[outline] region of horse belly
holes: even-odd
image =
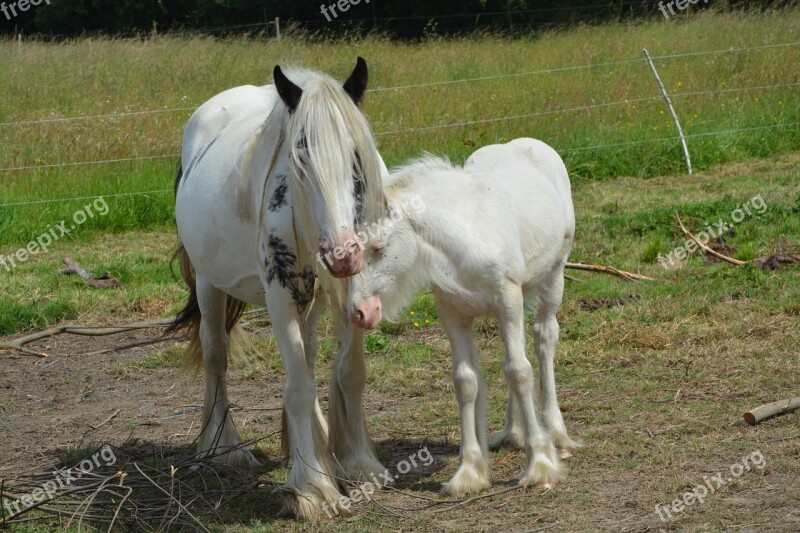
[[[176,200],[176,220],[179,236],[192,262],[198,277],[204,278],[216,287],[241,300],[258,305],[265,305],[264,289],[258,265],[259,260],[256,227],[237,216],[235,201],[235,180],[213,180],[214,172],[196,172],[179,188]]]

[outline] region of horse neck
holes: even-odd
[[[415,259],[412,269],[413,273],[409,282],[415,292],[426,286],[433,286],[449,293],[461,293],[462,289],[459,280],[459,271],[450,251],[453,245],[448,233],[441,229],[440,221],[458,207],[451,204],[446,205],[442,202],[433,201],[425,203],[425,209],[420,212],[412,212],[400,222],[400,227],[407,226],[407,231],[413,236]],[[417,194],[413,188],[393,196],[400,202],[409,203],[411,198]],[[433,198],[436,194],[424,196]]]

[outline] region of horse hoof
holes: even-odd
[[[558,450],[558,454],[560,459],[568,459],[574,456],[572,449],[563,448]]]
[[[557,487],[557,483],[552,481],[544,481],[546,482],[541,482],[537,484],[532,487],[536,490],[541,490],[545,492],[552,490],[553,490]]]

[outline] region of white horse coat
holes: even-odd
[[[244,447],[230,414],[226,383],[228,335],[240,316],[245,302],[267,307],[286,372],[283,445],[293,462],[284,492],[284,511],[300,518],[318,517],[324,504],[333,505],[341,495],[334,480],[336,475],[362,480],[384,471],[372,448],[364,420],[361,397],[364,388],[363,333],[348,322],[342,298],[348,287],[343,279],[361,270],[363,251],[355,237],[358,227],[381,217],[386,208],[380,181],[387,171],[375,147],[369,127],[356,106],[367,88],[367,65],[361,58],[344,86],[314,71],[292,71],[292,82],[276,66],[274,86],[234,88],[215,96],[198,109],[187,124],[176,188],[176,218],[181,245],[178,252],[182,274],[191,289],[189,300],[173,327],[191,332],[190,360],[204,367],[206,380],[202,431],[198,443],[198,456],[247,467],[256,461]],[[329,393],[329,424],[325,423],[318,405],[314,375],[317,319],[326,301],[331,301],[340,346]]]
[[[424,210],[402,210],[407,215],[389,228],[385,242],[373,242],[363,271],[351,280],[349,298],[351,320],[360,327],[374,328],[384,314],[392,317],[421,288],[430,284],[435,295],[439,318],[450,340],[453,353],[453,375],[461,418],[461,466],[443,490],[457,496],[489,487],[488,458],[483,381],[478,368],[478,352],[472,333],[473,320],[480,315],[497,315],[505,348],[504,371],[510,392],[505,428],[493,441],[494,447],[505,444],[526,449],[528,462],[517,483],[552,485],[564,476],[553,443],[566,455],[577,445],[567,435],[556,397],[553,362],[558,336],[556,313],[563,295],[563,270],[573,242],[575,226],[568,174],[558,153],[541,141],[523,138],[501,145],[487,146],[473,153],[462,169],[430,155],[395,170],[384,188],[392,208],[398,209],[414,201],[424,203]],[[534,326],[535,348],[539,364],[543,415],[549,434],[539,425],[534,405],[532,369],[525,352],[524,306],[539,302]]]

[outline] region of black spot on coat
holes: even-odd
[[[278,183],[273,193],[267,208],[274,212],[285,206],[287,203],[287,175],[281,174],[276,177]]]

